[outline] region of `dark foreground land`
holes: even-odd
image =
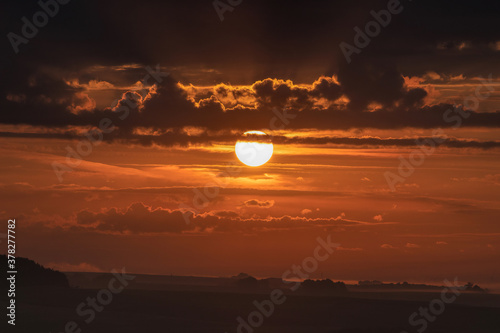
[[[17,300],[16,328],[9,327],[7,332],[52,333],[66,332],[65,327],[69,327],[68,332],[117,333],[166,332],[223,332],[302,333],[385,333],[416,332],[421,325],[412,327],[409,323],[409,317],[421,307],[428,308],[430,301],[440,297],[440,292],[348,292],[337,295],[309,294],[287,291],[285,303],[276,306],[272,315],[265,317],[261,326],[254,328],[237,330],[238,325],[237,318],[241,317],[247,320],[249,314],[257,310],[253,301],[261,302],[270,298],[269,290],[241,291],[234,290],[226,291],[216,288],[200,290],[186,285],[157,288],[163,290],[149,290],[132,282],[123,291],[113,295],[111,302],[95,312],[95,318],[88,323],[84,320],[90,318],[90,313],[80,316],[75,309],[82,303],[86,303],[88,297],[93,298],[102,290],[100,286],[73,288],[45,287],[26,287],[18,291]],[[443,313],[429,323],[425,332],[458,333],[500,333],[500,304],[498,295],[464,293],[452,304],[447,305]]]

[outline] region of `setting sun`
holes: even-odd
[[[273,145],[269,137],[266,133],[259,131],[246,131],[240,140],[238,140],[235,146],[235,152],[239,160],[246,165],[253,167],[261,166],[269,161],[273,154]]]

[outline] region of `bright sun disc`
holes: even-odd
[[[270,138],[266,133],[259,131],[246,131],[243,135],[241,139],[236,142],[235,148],[235,152],[239,160],[243,163],[249,166],[254,167],[260,166],[269,161],[273,154],[273,145]]]

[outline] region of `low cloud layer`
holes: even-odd
[[[145,234],[150,233],[175,233],[198,232],[249,232],[279,229],[326,227],[337,227],[382,225],[382,222],[367,222],[351,220],[343,218],[313,218],[286,216],[262,218],[245,218],[234,212],[212,212],[195,215],[189,212],[159,208],[155,208],[139,203],[135,203],[123,211],[113,208],[100,212],[93,212],[86,210],[81,211],[76,214],[76,224],[71,228],[81,228],[86,230],[107,233]],[[187,216],[189,223],[185,222]]]

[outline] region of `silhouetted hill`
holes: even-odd
[[[469,282],[464,286],[466,291],[483,292],[488,292],[488,290],[482,288],[477,285],[475,285],[471,282]]]
[[[357,285],[353,285],[349,286],[350,289],[355,290],[419,290],[425,290],[432,291],[441,290],[445,287],[441,286],[422,284],[411,284],[407,282],[399,283],[384,283],[380,281],[376,280],[362,280],[364,281],[359,281]],[[468,291],[479,292],[488,292],[488,290],[480,287],[469,282],[463,286],[464,290]]]
[[[69,288],[69,284],[66,275],[58,271],[48,268],[46,268],[32,260],[20,257],[16,257],[16,271],[18,272],[16,275],[16,286],[52,286],[65,287]],[[1,266],[6,268],[7,260],[7,255],[0,255],[0,261],[6,264]],[[2,283],[6,284],[7,280]]]

